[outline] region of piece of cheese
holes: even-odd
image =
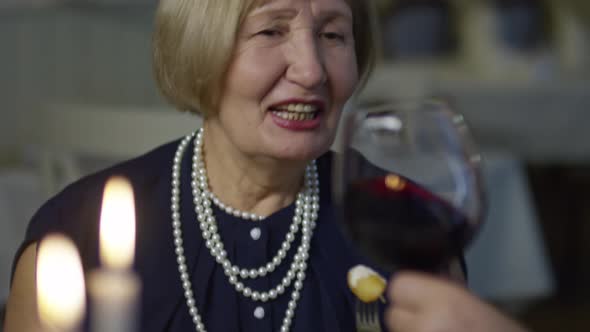
[[[386,280],[375,271],[364,265],[357,265],[348,271],[347,279],[349,287],[356,296],[363,302],[367,303],[375,301],[381,297],[386,287]]]

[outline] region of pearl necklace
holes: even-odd
[[[182,157],[186,148],[193,136],[195,137],[191,184],[193,193],[193,200],[205,244],[211,254],[224,269],[225,274],[230,282],[238,292],[255,301],[260,301],[264,302],[275,299],[280,295],[296,280],[280,331],[287,332],[291,324],[303,284],[309,253],[310,243],[319,207],[319,183],[316,162],[311,163],[306,169],[304,189],[297,196],[294,218],[285,240],[278,252],[271,261],[260,267],[253,269],[245,269],[232,264],[227,258],[227,254],[217,230],[217,225],[211,209],[210,193],[204,164],[202,160],[202,144],[203,128],[196,134],[187,135],[180,143],[174,157],[172,172],[172,194],[171,202],[172,220],[175,249],[180,276],[190,314],[198,332],[206,332],[205,328],[197,309],[184,254],[180,216],[180,168]],[[301,243],[286,275],[277,286],[266,292],[254,291],[250,288],[245,286],[239,279],[256,278],[271,272],[283,261],[300,226],[302,227]]]
[[[231,207],[222,202],[213,192],[209,192],[209,197],[213,203],[228,214],[232,215],[239,218],[256,221],[261,221],[267,217],[251,213],[245,212]]]

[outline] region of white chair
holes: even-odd
[[[72,104],[51,104],[41,108],[39,116],[41,120],[36,137],[32,138],[40,149],[40,169],[43,190],[48,196],[54,194],[66,185],[89,172],[106,165],[139,155],[167,142],[178,138],[193,131],[201,125],[200,117],[189,114],[182,114],[170,109],[155,109],[135,107],[108,106]],[[84,164],[83,159],[95,161],[95,165]]]

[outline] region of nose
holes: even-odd
[[[286,76],[288,80],[305,88],[310,90],[322,85],[326,82],[327,78],[325,63],[321,49],[318,45],[318,42],[312,33],[305,33],[291,40],[290,46],[286,51],[289,64],[286,72]]]

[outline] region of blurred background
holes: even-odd
[[[490,207],[486,226],[467,253],[470,286],[476,293],[518,318],[535,331],[589,331],[590,323],[590,213],[590,55],[590,2],[586,0],[373,0],[378,4],[379,26],[381,33],[381,62],[359,101],[369,103],[386,100],[432,97],[444,99],[466,116],[483,152]],[[42,202],[74,178],[183,135],[199,125],[197,119],[172,111],[157,93],[151,71],[151,34],[155,0],[0,0],[0,199],[0,303],[8,296],[10,264],[30,217]]]

